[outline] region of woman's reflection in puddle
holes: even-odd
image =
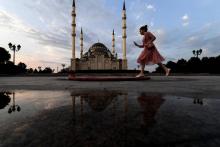
[[[150,95],[145,93],[141,93],[141,94],[137,99],[139,103],[142,110],[142,117],[143,115],[142,120],[141,127],[145,128],[149,128],[153,126],[156,122],[155,118],[156,114],[163,103],[164,103],[165,99],[162,98],[162,95],[158,94],[156,95]]]
[[[74,128],[73,132],[76,136],[80,135],[88,138],[93,137],[100,138],[94,142],[90,142],[89,140],[83,140],[83,138],[79,138],[78,142],[88,145],[88,143],[95,144],[104,140],[112,144],[111,140],[113,140],[118,144],[126,146],[130,143],[138,143],[138,136],[134,136],[134,134],[145,135],[149,134],[149,128],[150,130],[156,121],[155,117],[160,108],[165,100],[160,94],[154,94],[142,93],[133,98],[129,98],[130,95],[126,92],[124,93],[120,93],[111,91],[99,91],[93,92],[89,91],[91,92],[72,93],[73,108]],[[137,110],[135,107],[136,104],[139,104]],[[141,109],[141,113],[137,113],[140,111]],[[139,118],[142,118],[141,122]]]
[[[85,112],[84,111],[85,104],[84,103],[86,102],[93,112],[102,112],[110,105],[111,105],[112,115],[111,114],[112,120],[117,123],[119,118],[123,118],[124,122],[124,123],[128,123],[127,120],[130,115],[129,116],[128,110],[129,112],[129,107],[128,94],[126,93],[102,91],[97,92],[93,92],[89,91],[91,92],[76,93],[72,93],[73,109],[74,117],[72,118],[76,118],[75,114],[76,112],[75,107],[76,109],[76,103],[77,99],[78,99],[80,106],[80,113],[79,118],[82,126],[85,118],[83,117]],[[141,93],[137,98],[137,100],[140,106],[142,112],[141,115],[142,119],[141,123],[141,127],[150,127],[156,122],[155,120],[155,116],[162,104],[164,103],[165,99],[162,98],[162,95],[158,94],[153,94]],[[117,95],[122,95],[123,100],[121,104],[116,106],[116,102],[118,99]],[[116,111],[120,109],[123,108],[122,112],[124,113],[117,113]]]

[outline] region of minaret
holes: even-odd
[[[122,43],[123,55],[123,59],[122,57],[123,61],[123,69],[127,69],[127,64],[126,49],[126,40],[127,36],[126,31],[127,26],[126,25],[126,11],[125,0],[124,1],[123,5],[122,18],[122,36],[123,42]]]
[[[114,56],[115,52],[115,34],[113,29],[112,38],[112,53]]]
[[[75,0],[73,0],[72,9],[73,7],[72,14],[72,55],[71,66],[71,70],[74,70],[75,72],[76,68],[76,58],[75,54],[76,50],[76,13]]]
[[[81,50],[80,55],[82,59],[83,55],[83,31],[81,27],[81,32],[80,39],[81,43],[80,44]]]

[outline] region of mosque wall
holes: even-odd
[[[119,70],[119,60],[113,60],[110,58],[105,58],[104,55],[98,55],[100,56],[96,56],[93,58],[88,58],[88,60],[78,60],[77,65],[77,70]]]

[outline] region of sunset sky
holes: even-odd
[[[156,45],[161,54],[166,58],[166,61],[170,60],[175,61],[182,58],[189,59],[192,55],[192,50],[202,48],[204,52],[202,56],[215,56],[220,55],[220,4],[220,0],[126,0],[127,16],[127,32],[128,36],[127,41],[127,55],[129,63],[129,68],[133,69],[137,67],[136,59],[141,51],[133,45],[133,41],[141,42],[142,38],[139,34],[139,27],[148,23],[150,31],[154,33],[157,38]],[[0,46],[8,50],[8,43],[21,44],[22,48],[17,54],[16,63],[23,62],[27,64],[29,68],[35,68],[39,66],[56,68],[57,67],[61,68],[61,64],[65,63],[68,67],[70,65],[71,51],[71,22],[72,0],[0,0]],[[79,57],[79,31],[82,26],[84,33],[84,47],[86,52],[93,43],[102,42],[111,50],[112,30],[115,29],[116,37],[116,51],[121,59],[122,53],[121,44],[122,40],[121,36],[122,32],[121,25],[121,15],[123,0],[76,0],[77,26],[77,57]],[[152,66],[147,69],[153,71],[156,66]]]

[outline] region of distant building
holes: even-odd
[[[111,52],[104,44],[100,43],[96,43],[90,47],[88,51],[83,55],[82,56],[79,60],[76,60],[76,69],[81,70],[117,70],[122,69],[122,64],[121,59],[117,59],[117,54],[113,55]]]
[[[76,50],[76,11],[75,0],[73,0],[73,5],[72,15],[73,19],[72,24],[72,53],[71,66],[71,70],[75,71],[78,70],[127,70],[128,66],[127,64],[126,51],[126,37],[127,39],[126,32],[126,16],[125,1],[123,5],[122,18],[122,43],[123,57],[122,59],[118,59],[117,54],[115,51],[115,34],[113,29],[112,38],[112,50],[110,51],[104,44],[100,43],[99,42],[92,45],[86,53],[84,53],[83,42],[83,31],[81,28],[80,41],[80,58],[76,58],[75,54]]]

